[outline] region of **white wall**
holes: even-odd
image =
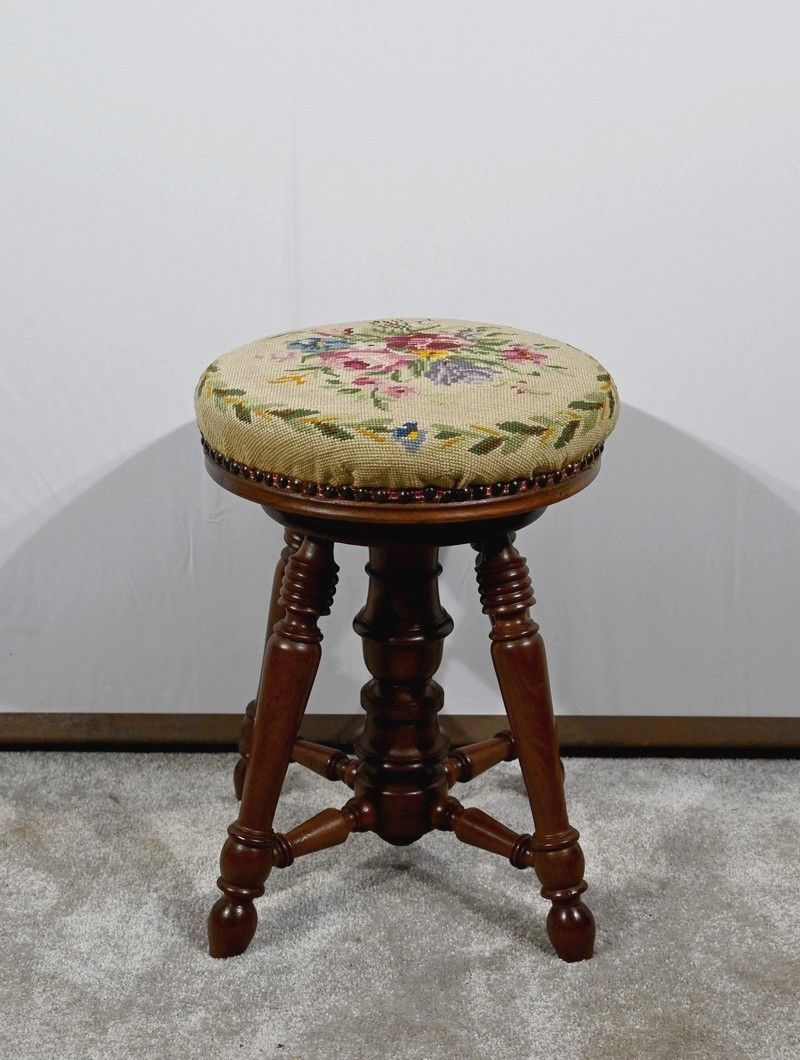
[[[555,335],[596,354],[617,377],[625,409],[596,484],[519,536],[532,564],[559,710],[570,713],[797,714],[800,683],[800,431],[798,133],[800,10],[794,0],[435,2],[29,2],[2,5],[2,329],[0,398],[0,707],[7,711],[239,711],[254,689],[278,529],[254,506],[226,495],[204,476],[190,401],[195,378],[212,357],[250,338],[304,324],[394,314],[451,316],[510,323]],[[451,710],[484,712],[498,706],[467,548],[445,554],[444,598],[456,621],[442,672]],[[343,577],[314,709],[352,711],[364,676],[350,619],[363,600],[362,553],[342,548]]]

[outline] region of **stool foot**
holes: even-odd
[[[547,918],[546,924],[548,936],[558,956],[566,962],[575,962],[590,959],[593,955],[595,936],[595,923],[593,915],[589,909],[581,900],[571,904],[553,903]]]
[[[262,832],[234,822],[228,827],[228,835],[220,857],[221,874],[216,884],[223,893],[211,910],[207,923],[210,955],[214,957],[234,956],[244,951],[251,941],[257,927],[257,915],[253,902],[264,893],[264,884],[274,865],[275,834],[271,830]]]
[[[228,897],[221,897],[214,905],[209,915],[207,924],[210,956],[214,958],[224,958],[236,956],[244,952],[254,936],[257,925],[257,914],[252,901],[241,903],[233,903]]]
[[[578,834],[572,829],[543,843],[534,836],[517,833],[476,807],[465,808],[454,796],[444,796],[432,806],[431,817],[433,827],[445,831],[451,830],[461,842],[507,858],[514,867],[520,869],[534,868],[541,881],[549,884],[542,888],[542,896],[551,901],[552,906],[547,919],[547,932],[554,949],[563,960],[572,962],[591,958],[593,951],[595,924],[591,912],[580,899],[587,886],[582,880],[577,886],[561,888],[555,885],[558,880],[580,877],[583,871],[583,857],[577,842]]]

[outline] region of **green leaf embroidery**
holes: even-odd
[[[334,424],[324,421],[309,423],[309,426],[317,430],[326,436],[342,440],[348,440],[354,438],[353,434]]]
[[[505,439],[502,450],[503,454],[508,454],[518,451],[525,443],[525,436],[518,434],[512,434]]]
[[[595,410],[585,415],[582,421],[582,433],[585,433],[593,428],[597,424],[599,417],[599,411]]]
[[[540,435],[545,433],[546,428],[542,426],[523,423],[519,421],[505,421],[497,424],[498,429],[517,434],[528,435]]]
[[[301,409],[288,409],[284,410],[272,409],[268,410],[269,414],[287,420],[292,420],[319,414],[318,410],[299,408]]]
[[[484,455],[492,451],[502,445],[504,440],[500,437],[486,437],[469,448],[469,452],[480,455]]]
[[[200,397],[201,395],[208,378],[211,374],[219,371],[219,367],[216,363],[212,363],[204,371],[199,381],[195,390],[195,396]]]
[[[579,425],[579,420],[573,420],[566,424],[562,431],[554,443],[554,448],[562,448],[574,437]]]
[[[582,410],[594,410],[602,408],[605,404],[604,401],[595,401],[577,400],[569,403],[568,407],[571,409]]]

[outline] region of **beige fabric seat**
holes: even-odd
[[[453,489],[525,479],[571,467],[595,453],[613,429],[618,415],[618,399],[611,376],[594,358],[557,340],[507,327],[459,320],[429,319],[389,319],[322,326],[267,337],[238,348],[211,363],[197,385],[195,401],[198,424],[208,447],[226,460],[305,483],[334,486]]]

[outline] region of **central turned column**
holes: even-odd
[[[432,678],[441,662],[444,639],[454,627],[451,619],[441,606],[438,590],[438,549],[428,545],[395,545],[371,548],[366,570],[369,575],[367,603],[354,620],[354,629],[364,640],[364,659],[373,679],[364,686],[360,699],[367,716],[354,750],[360,762],[355,780],[355,794],[366,796],[377,810],[374,831],[388,842],[397,845],[411,844],[432,829],[429,810],[448,790],[448,780],[443,763],[450,744],[436,717],[443,705],[443,689]]]

